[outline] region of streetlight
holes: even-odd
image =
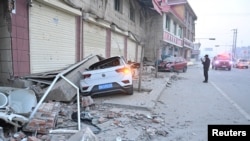
[[[194,38],[199,40],[200,39],[205,39],[212,40],[216,40],[216,38]]]
[[[212,40],[216,40],[216,38],[195,38],[198,39],[205,39]]]
[[[200,39],[204,40],[202,39],[209,40],[216,40],[216,38],[211,37],[207,38],[194,38],[198,40],[198,45],[200,49],[201,44],[200,41]],[[200,54],[199,52],[198,57]],[[198,50],[199,50],[199,49],[198,49]]]

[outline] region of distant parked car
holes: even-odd
[[[180,72],[178,71],[186,72],[187,70],[187,61],[182,57],[177,57],[171,56],[169,57],[168,57],[161,61],[158,65],[158,71],[163,71],[178,72],[176,71]]]
[[[133,94],[133,89],[132,74],[131,70],[130,65],[127,64],[123,58],[124,57],[117,56],[102,60],[96,63],[91,65],[86,71],[82,72],[82,78],[80,81],[80,91],[82,95],[86,96],[90,96],[106,94],[119,93],[125,93],[131,95]]]
[[[239,59],[235,62],[234,66],[237,68],[244,68],[248,69],[248,66],[249,64],[247,59]]]

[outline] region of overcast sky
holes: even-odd
[[[196,41],[202,43],[202,48],[213,47],[216,45],[221,45],[215,49],[228,50],[229,46],[233,44],[233,29],[237,29],[237,47],[246,46],[250,46],[250,0],[187,0],[197,16],[196,27],[196,38],[216,38],[215,42],[207,39],[197,39]]]

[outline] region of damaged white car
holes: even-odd
[[[80,81],[80,91],[82,95],[87,96],[91,96],[104,94],[119,93],[125,93],[129,95],[133,95],[133,89],[132,74],[130,66],[129,66],[121,56],[117,56],[102,60],[96,63],[91,65],[86,71],[82,72],[82,78]]]

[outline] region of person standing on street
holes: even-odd
[[[208,56],[208,55],[203,56],[205,57],[205,60],[201,59],[203,66],[205,80],[202,82],[207,83],[208,81],[208,73],[210,65],[210,60]]]

